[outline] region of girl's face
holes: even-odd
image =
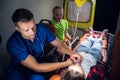
[[[56,9],[53,14],[54,17],[57,22],[60,22],[63,17],[63,9]]]

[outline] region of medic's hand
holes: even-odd
[[[74,63],[72,59],[70,58],[65,61],[67,66],[69,66]]]
[[[80,54],[76,53],[75,53],[70,56],[71,60],[75,63],[80,62],[81,63],[83,59],[83,58]]]

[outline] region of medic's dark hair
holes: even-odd
[[[12,20],[15,25],[18,25],[16,24],[20,21],[27,22],[33,19],[33,14],[28,10],[23,8],[19,8],[21,9],[18,9],[14,12],[12,16]]]

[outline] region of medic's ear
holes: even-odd
[[[20,31],[18,27],[19,26],[15,26],[15,30]]]

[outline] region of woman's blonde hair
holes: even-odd
[[[80,74],[80,73],[76,71],[76,72],[71,70],[71,71],[67,69],[66,70],[62,72],[61,76],[61,80],[85,80],[85,75],[84,74]]]

